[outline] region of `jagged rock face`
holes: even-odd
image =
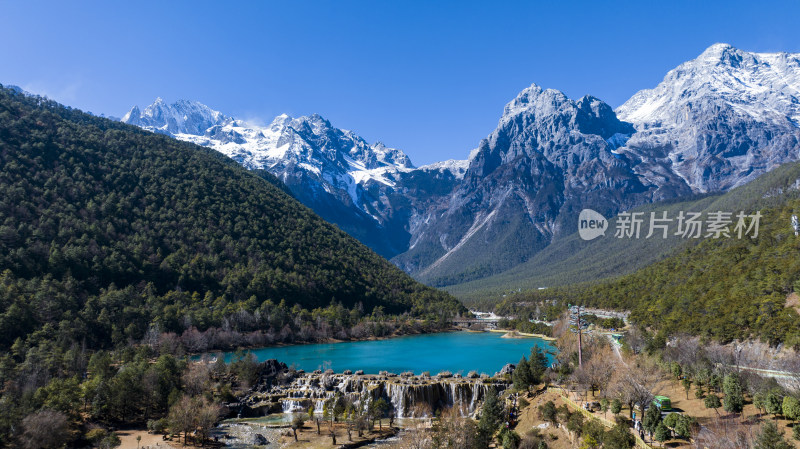
[[[498,127],[474,152],[464,178],[447,200],[428,211],[420,227],[414,231],[410,250],[392,260],[421,279],[434,285],[448,285],[496,273],[522,262],[546,246],[555,238],[576,231],[576,215],[584,207],[591,207],[607,215],[650,198],[656,187],[644,183],[633,172],[629,161],[613,151],[634,132],[633,125],[618,120],[610,107],[596,98],[587,96],[575,102],[556,90],[544,90],[534,84],[506,106]]]
[[[286,364],[275,359],[268,359],[258,365],[257,370],[258,374],[254,389],[261,391],[265,391],[269,389],[276,383],[280,382],[282,375],[286,374],[289,370]]]
[[[800,55],[783,53],[766,54],[746,52],[724,44],[715,44],[695,59],[682,64],[667,74],[656,88],[640,91],[616,110],[620,118],[634,123],[637,131],[620,152],[639,162],[636,171],[644,177],[652,177],[652,172],[675,173],[695,192],[725,191],[749,181],[780,164],[798,159],[800,133]]]

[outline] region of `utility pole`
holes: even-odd
[[[570,312],[570,324],[574,325],[578,329],[572,332],[577,332],[578,342],[578,357],[579,367],[582,367],[582,329],[585,322],[581,319],[581,306],[578,305],[574,306],[568,305]]]
[[[578,353],[579,367],[582,367],[582,332],[580,320],[580,310],[579,312],[579,316],[578,337]]]

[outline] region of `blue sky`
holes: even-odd
[[[79,2],[0,1],[0,84],[14,84],[93,113],[121,116],[133,105],[145,106],[159,96],[170,102],[181,98],[195,99],[235,117],[268,122],[280,112],[298,116],[318,112],[340,128],[352,129],[371,142],[378,140],[404,150],[417,166],[449,158],[464,158],[496,125],[504,104],[531,83],[562,90],[573,99],[589,93],[616,107],[638,90],[655,86],[669,69],[696,56],[714,42],[726,42],[745,50],[800,52],[800,2],[692,2],[688,1],[582,2],[408,2],[354,1],[212,2],[194,1]]]

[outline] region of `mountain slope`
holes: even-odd
[[[668,335],[684,333],[712,338],[725,342],[758,338],[773,345],[783,344],[796,348],[800,347],[799,315],[788,299],[791,294],[800,291],[800,238],[795,237],[790,218],[800,209],[800,164],[794,163],[770,172],[751,183],[717,198],[707,210],[744,210],[749,213],[762,213],[757,237],[704,239],[631,274],[599,283],[561,287],[512,295],[503,302],[501,308],[552,300],[574,304],[630,310],[633,322]]]
[[[607,215],[649,201],[668,187],[648,184],[634,174],[629,161],[620,158],[613,151],[635,131],[630,124],[618,120],[609,106],[590,95],[573,102],[561,92],[532,85],[506,106],[497,128],[474,152],[463,180],[449,197],[425,213],[425,225],[416,232],[409,251],[392,260],[400,266],[431,285],[449,285],[495,274],[527,260],[555,240],[576,230],[574,217],[586,203]]]
[[[292,118],[280,115],[267,127],[253,127],[197,103],[182,101],[169,106],[160,100],[142,111],[135,107],[123,120],[144,128],[217,149],[248,167],[270,172],[285,182],[296,198],[419,279],[435,286],[450,286],[492,276],[534,259],[541,265],[563,247],[556,246],[536,258],[537,253],[573,233],[578,212],[587,206],[607,216],[654,202],[728,191],[800,156],[800,55],[745,52],[725,44],[714,44],[698,57],[670,71],[656,88],[640,91],[616,111],[591,95],[574,101],[557,91],[530,86],[507,105],[494,132],[473,151],[468,161],[445,162],[415,169],[401,151],[368,144],[351,132],[337,129],[319,116]],[[597,276],[616,271],[598,270]]]
[[[657,234],[655,238],[644,238],[648,231],[650,212],[655,212],[657,217],[666,212],[668,217],[675,219],[680,212],[698,212],[707,216],[709,212],[726,211],[736,213],[773,205],[786,193],[796,191],[800,185],[800,163],[788,163],[759,177],[753,181],[723,194],[710,194],[688,199],[654,203],[638,207],[628,212],[644,212],[641,238],[614,238],[619,216],[610,217],[606,235],[591,241],[584,241],[576,233],[554,243],[526,262],[497,275],[450,287],[446,289],[465,302],[483,301],[492,302],[520,290],[527,290],[545,287],[549,288],[608,279],[632,273],[698,243],[698,240],[683,238],[670,233],[666,240]],[[673,232],[677,225],[673,221]]]
[[[141,339],[149,328],[180,333],[189,328],[231,327],[249,331],[274,313],[273,306],[281,301],[309,309],[335,303],[363,312],[441,316],[463,309],[451,297],[416,283],[410,277],[316,215],[270,183],[250,173],[217,152],[69,109],[48,101],[0,88],[0,189],[5,193],[0,201],[0,347],[7,348],[17,339],[45,337],[59,327],[70,339],[96,347]]]
[[[620,152],[638,162],[636,171],[646,176],[656,166],[658,171],[668,170],[679,175],[695,192],[724,191],[754,179],[759,175],[785,162],[797,159],[800,149],[800,54],[747,52],[725,44],[714,44],[698,57],[671,70],[655,88],[638,92],[615,111],[620,119],[634,123],[637,131]]]

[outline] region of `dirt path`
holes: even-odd
[[[168,442],[163,440],[162,435],[158,434],[151,434],[144,430],[124,430],[115,432],[119,437],[121,442],[120,449],[143,449],[160,448],[167,449],[181,446],[177,445],[173,446]],[[141,436],[141,441],[137,442],[136,436]]]

